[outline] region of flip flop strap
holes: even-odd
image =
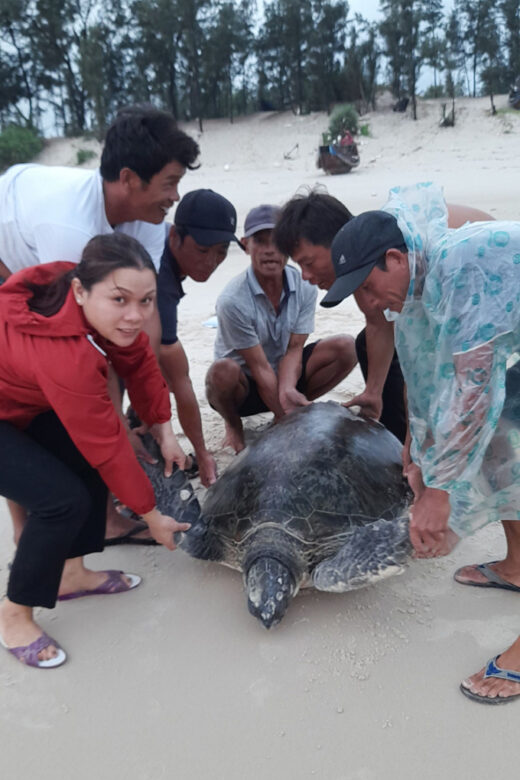
[[[124,571],[113,570],[109,570],[105,572],[108,575],[106,579],[96,590],[106,594],[120,592],[131,589],[129,587],[123,578]]]
[[[516,587],[511,583],[508,582],[498,575],[488,564],[484,563],[485,564],[480,564],[476,567],[489,581],[494,583],[503,587],[506,586],[512,588]]]
[[[39,661],[38,654],[43,650],[52,645],[59,649],[59,644],[45,633],[43,633],[40,637],[28,646],[21,646],[7,649],[19,660],[30,666],[38,666]]]
[[[503,679],[514,682],[520,683],[520,673],[509,670],[502,669],[496,666],[496,662],[498,658],[498,655],[488,662],[484,676],[484,678],[490,678],[490,677]]]

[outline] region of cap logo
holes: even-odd
[[[341,254],[341,255],[338,261],[338,265],[341,265],[346,263],[347,261],[344,255],[345,254]]]

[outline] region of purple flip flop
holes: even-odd
[[[96,589],[90,590],[81,590],[59,596],[57,601],[66,601],[87,596],[100,595],[109,595],[128,591],[135,588],[142,582],[142,578],[137,575],[115,570],[108,570],[103,573],[107,574],[107,579],[99,585]],[[129,586],[123,578],[123,575],[131,580]]]
[[[28,666],[39,668],[55,668],[62,665],[67,659],[67,655],[57,642],[44,632],[41,636],[29,645],[9,648],[0,636],[0,644],[21,662]],[[56,656],[48,660],[40,660],[37,655],[43,650],[50,646],[51,644],[56,648],[57,652]]]

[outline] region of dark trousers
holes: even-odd
[[[389,430],[403,443],[405,439],[407,426],[404,397],[404,381],[396,351],[395,350],[383,390],[382,397],[383,406],[380,421]],[[356,352],[361,370],[366,382],[368,371],[368,364],[366,344],[366,329],[363,329],[356,338]]]
[[[0,495],[15,501],[28,511],[27,521],[19,541],[9,578],[7,596],[13,602],[27,606],[54,607],[65,560],[103,550],[106,518],[107,489],[99,474],[83,457],[54,413],[50,412],[37,416],[26,430],[21,431],[6,421],[0,421]]]
[[[240,417],[252,416],[258,414],[270,411],[261,397],[255,380],[248,374],[247,378],[249,386],[248,394],[237,411]],[[307,364],[315,348],[320,340],[308,344],[303,348],[302,355],[302,367],[300,375],[295,388],[301,393],[305,395],[307,382],[306,373]]]

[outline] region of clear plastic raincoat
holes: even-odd
[[[395,321],[396,346],[407,387],[413,461],[421,467],[425,484],[449,492],[451,509],[450,525],[461,537],[492,521],[520,519],[520,361],[520,263],[520,222],[492,222],[469,223],[456,230],[447,228],[447,209],[441,190],[433,184],[420,184],[413,187],[392,189],[384,210],[395,215],[407,244],[411,281],[403,309]]]

